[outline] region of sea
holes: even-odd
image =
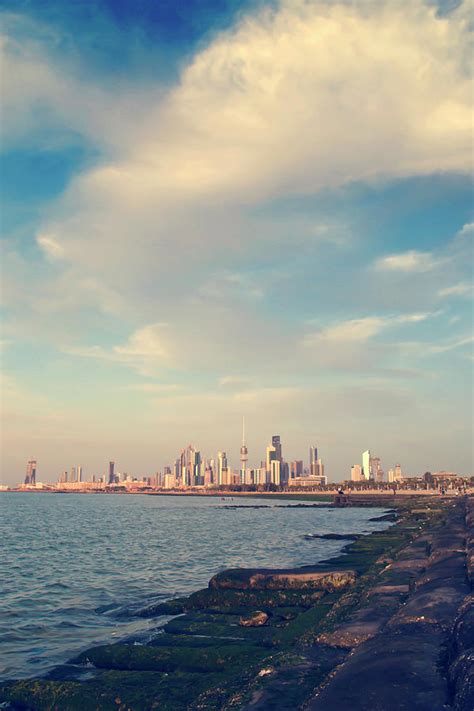
[[[287,567],[310,565],[337,554],[347,541],[328,541],[310,537],[315,534],[336,533],[368,533],[385,528],[390,524],[368,520],[384,513],[384,509],[314,507],[313,502],[297,506],[302,501],[245,497],[235,497],[25,493],[0,493],[0,679],[37,677],[66,662],[77,653],[94,645],[124,639],[149,639],[166,619],[143,617],[138,613],[151,604],[187,594],[207,586],[209,579],[218,572],[231,567]]]

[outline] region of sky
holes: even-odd
[[[148,476],[170,463],[189,442],[210,458],[223,449],[237,468],[242,416],[246,418],[250,465],[259,465],[272,434],[281,434],[284,458],[308,460],[309,445],[317,445],[330,480],[343,480],[368,447],[387,470],[399,462],[408,475],[444,469],[472,473],[473,351],[472,85],[469,78],[472,3],[393,0],[181,0],[14,0],[0,0],[2,19],[2,363],[2,481],[11,485],[23,480],[27,458],[38,459],[38,480],[54,482],[61,471],[82,464],[85,476],[105,473],[111,458],[119,471]]]

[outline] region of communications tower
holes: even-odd
[[[247,447],[245,443],[245,417],[243,417],[242,428],[242,445],[240,449],[240,460],[241,464],[240,475],[240,480],[241,484],[245,484],[246,472],[247,465],[248,459],[248,451]]]

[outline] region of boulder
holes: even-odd
[[[303,568],[295,570],[258,570],[232,569],[218,574],[209,581],[209,588],[214,589],[259,590],[322,590],[331,592],[343,589],[354,584],[357,576],[356,570],[349,570],[317,571]]]
[[[269,618],[268,614],[262,611],[257,611],[240,617],[239,624],[244,627],[259,627],[265,625]]]
[[[328,680],[328,681],[304,707],[309,711],[446,711],[448,696],[447,685],[439,666],[440,649],[444,638],[441,633],[431,630],[422,630],[417,628],[403,631],[397,634],[383,632],[359,645],[356,649]]]
[[[449,676],[454,695],[452,707],[455,711],[472,711],[474,708],[474,654],[466,652],[458,656],[450,668],[449,672]]]
[[[455,623],[454,632],[455,641],[458,652],[466,652],[470,651],[474,654],[474,595],[469,595],[464,601],[461,608]]]

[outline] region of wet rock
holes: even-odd
[[[452,708],[456,711],[472,711],[474,708],[474,653],[465,652],[459,656],[451,666],[449,671],[449,675],[454,694],[454,698]]]
[[[389,623],[390,627],[397,628],[415,622],[422,622],[443,627],[451,626],[458,610],[467,592],[466,588],[462,583],[458,586],[433,583],[433,589],[429,589],[427,584],[412,594],[408,601]]]
[[[120,643],[113,645],[104,645],[89,650],[76,658],[75,663],[84,664],[89,663],[100,669],[110,669],[130,671],[155,671],[168,672],[175,671],[206,672],[223,670],[227,664],[243,661],[249,651],[249,647],[218,645],[206,648],[164,647],[155,647]],[[257,650],[253,649],[251,653],[255,654]]]
[[[371,522],[389,521],[393,522],[398,520],[399,516],[395,511],[394,512],[390,512],[380,516],[371,518],[368,520]]]
[[[310,702],[304,707],[312,711],[446,711],[447,685],[439,667],[439,655],[443,637],[441,633],[430,630],[410,631],[409,634],[382,633],[360,645],[337,670],[335,674]]]
[[[320,590],[331,591],[343,589],[354,584],[357,576],[354,570],[340,570],[325,571],[304,568],[291,571],[279,570],[258,570],[232,569],[214,576],[209,583],[210,589],[259,590]]]
[[[392,616],[399,605],[399,600],[395,597],[384,597],[375,605],[360,609],[353,613],[348,621],[339,625],[336,629],[330,632],[324,632],[318,636],[317,641],[330,646],[347,649],[355,647],[378,634]]]
[[[244,627],[260,627],[266,624],[269,618],[268,614],[262,611],[257,611],[240,617],[239,624]]]
[[[340,534],[331,533],[327,534],[308,534],[303,537],[307,540],[315,539],[332,540],[356,540],[360,538],[361,534]]]
[[[469,595],[463,602],[456,620],[454,630],[454,636],[456,647],[459,652],[465,652],[470,650],[474,650],[474,595]]]
[[[410,590],[410,586],[406,584],[398,585],[388,585],[378,585],[373,588],[368,592],[369,596],[378,595],[404,595],[408,594]]]
[[[136,612],[136,615],[145,618],[149,617],[175,615],[182,614],[186,609],[186,598],[180,598],[178,599],[171,600],[150,605]]]

